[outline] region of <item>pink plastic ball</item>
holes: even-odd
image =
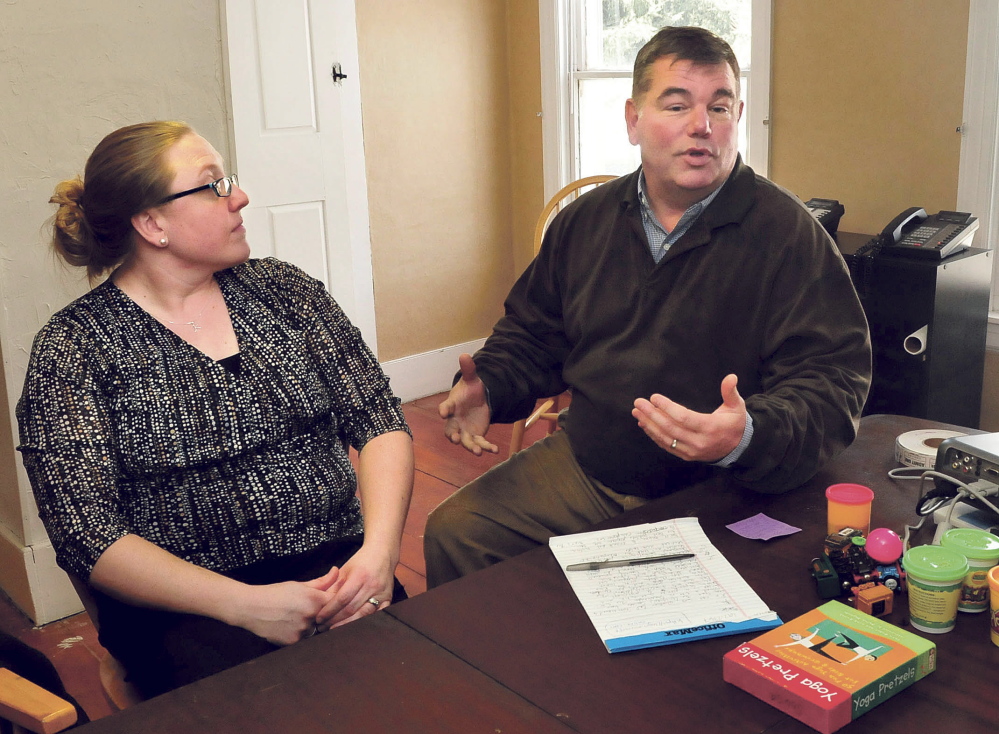
[[[882,565],[892,564],[903,555],[903,544],[899,536],[889,528],[877,528],[870,531],[866,540],[866,550],[871,559]]]

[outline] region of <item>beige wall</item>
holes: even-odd
[[[475,2],[468,0],[432,0],[405,4],[390,0],[366,0],[357,4],[363,122],[368,179],[373,273],[380,359],[391,360],[485,337],[500,314],[502,299],[527,259],[517,256],[516,242],[531,242],[528,228],[543,204],[540,140],[540,72],[537,0]]]
[[[4,383],[0,388],[0,521],[0,587],[35,618],[35,603],[46,603],[45,591],[31,593],[44,571],[32,566],[41,557],[45,536],[14,450],[13,402],[18,398],[33,335],[52,313],[87,288],[80,275],[54,268],[42,224],[53,212],[47,201],[57,181],[79,174],[92,148],[105,134],[125,124],[151,119],[176,118],[188,120],[226,154],[228,150],[227,94],[225,90],[220,10],[217,2],[193,3],[186,0],[163,0],[157,3],[124,3],[119,0],[90,0],[86,3],[54,2],[50,0],[8,0],[0,13],[0,64],[4,77],[0,92],[3,138],[0,147],[0,180],[5,188],[0,200],[0,342]]]
[[[773,0],[771,136],[770,178],[805,199],[812,197],[835,198],[845,205],[841,231],[875,234],[900,210],[917,204],[930,212],[956,208],[961,138],[957,128],[962,122],[969,11],[969,0],[881,0],[842,0],[823,4],[819,13],[813,4],[796,0]],[[989,352],[986,358],[980,429],[999,432],[999,353]]]
[[[543,173],[539,7],[538,0],[508,0],[508,79],[511,101],[510,111],[512,212],[514,273],[517,277],[527,266],[534,256],[534,231],[538,216],[545,203]]]
[[[961,125],[969,11],[969,0],[881,0],[839,0],[821,5],[797,0],[774,0],[773,16],[771,134],[771,178],[806,200],[813,196],[840,200],[846,209],[840,230],[875,234],[899,211],[915,204],[928,210],[955,209],[961,137],[956,128]]]

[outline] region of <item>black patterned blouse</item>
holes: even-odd
[[[54,315],[36,336],[17,413],[22,455],[44,524],[55,547],[60,566],[86,580],[105,548],[132,532],[192,563],[222,572],[264,559],[306,551],[325,541],[360,532],[362,523],[347,443],[358,449],[383,432],[410,429],[377,361],[322,284],[295,267],[274,259],[254,260],[216,274],[240,347],[240,367],[234,371],[206,356],[159,323],[108,280]]]

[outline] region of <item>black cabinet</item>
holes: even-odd
[[[872,386],[864,414],[886,413],[911,416],[975,428],[979,427],[992,268],[991,251],[972,248],[936,262],[886,254],[869,261],[853,263],[853,252],[869,238],[841,232],[837,240],[851,268],[870,326],[874,360]]]

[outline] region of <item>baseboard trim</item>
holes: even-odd
[[[30,618],[35,625],[44,625],[83,611],[83,607],[66,573],[56,565],[54,548],[48,542],[28,547],[23,546],[4,526],[0,524],[0,586],[14,604]]]
[[[485,338],[461,344],[385,362],[381,366],[390,380],[393,392],[402,402],[407,402],[450,389],[458,366],[458,356],[463,353],[473,353],[483,345]]]

